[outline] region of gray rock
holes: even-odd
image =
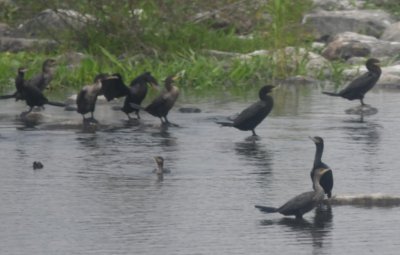
[[[4,37],[0,37],[0,52],[6,51],[15,52],[30,50],[37,50],[41,49],[48,50],[53,50],[57,45],[56,41],[41,39],[34,39],[20,38]]]
[[[393,23],[393,19],[387,12],[380,10],[347,10],[345,11],[318,11],[318,12],[305,15],[303,23],[314,31],[317,37],[330,36],[335,36],[336,34],[348,31],[360,33],[377,37],[379,37],[388,26]]]
[[[313,0],[313,4],[314,8],[320,9],[328,11],[335,10],[353,10],[360,9],[365,5],[365,1],[361,0]]]
[[[399,22],[391,24],[389,27],[387,27],[381,37],[382,40],[391,41],[395,41],[400,42],[400,22]]]
[[[6,24],[4,23],[0,23],[0,36],[6,36],[10,34],[10,32],[11,28]]]
[[[392,42],[388,41],[380,40],[372,36],[368,36],[355,33],[351,32],[346,32],[337,35],[333,39],[327,46],[323,51],[322,54],[325,58],[332,60],[341,58],[346,59],[353,57],[363,57],[370,56],[380,58],[396,55],[400,50],[400,42]]]
[[[36,16],[20,25],[18,27],[15,32],[14,32],[16,36],[29,37],[35,37],[41,35],[54,35],[65,32],[71,30],[79,30],[86,26],[89,22],[94,21],[93,17],[89,15],[85,15],[80,13],[73,10],[67,10],[59,9],[55,10],[47,9],[36,15]]]

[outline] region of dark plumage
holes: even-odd
[[[147,94],[147,84],[151,84],[153,86],[158,86],[157,80],[152,76],[150,72],[145,72],[137,77],[131,82],[129,88],[125,85],[120,74],[113,74],[118,78],[114,80],[104,81],[103,84],[103,89],[104,95],[108,101],[121,97],[125,96],[125,100],[122,108],[120,109],[129,117],[127,118],[131,119],[130,113],[135,112],[139,120],[140,118],[139,109],[135,108],[130,105],[132,103],[140,106]]]
[[[314,185],[314,191],[305,192],[293,198],[280,207],[279,208],[264,206],[256,205],[255,207],[261,211],[267,213],[273,213],[277,212],[282,214],[286,216],[293,215],[297,218],[302,218],[303,214],[307,213],[317,206],[317,205],[321,203],[324,198],[324,191],[319,183],[321,176],[323,176],[326,171],[330,170],[321,168],[316,170],[313,181]]]
[[[379,65],[380,61],[374,58],[367,59],[366,66],[368,72],[360,76],[351,82],[346,88],[342,89],[339,93],[327,92],[321,92],[327,95],[341,97],[345,98],[349,100],[354,100],[358,99],[361,103],[361,105],[365,105],[363,101],[365,95],[369,90],[373,88],[379,79],[381,74],[381,69]]]
[[[314,162],[313,167],[310,174],[312,180],[314,180],[315,173],[320,169],[322,168],[327,170],[321,177],[319,182],[322,187],[329,198],[331,198],[332,194],[331,193],[333,186],[333,176],[332,169],[324,163],[321,160],[323,152],[324,146],[324,142],[322,138],[317,136],[315,137],[310,137],[311,140],[313,140],[316,146],[316,150]]]
[[[97,101],[97,97],[102,94],[102,81],[108,79],[112,79],[115,77],[111,77],[106,74],[98,74],[94,79],[94,84],[84,86],[78,94],[77,97],[76,101],[77,107],[77,112],[81,114],[83,118],[84,122],[86,119],[84,114],[91,113],[91,119],[94,120],[94,116],[95,106]]]
[[[218,121],[217,123],[223,126],[231,126],[243,131],[247,131],[251,130],[253,135],[256,136],[255,129],[267,116],[273,108],[273,98],[268,95],[272,90],[274,86],[267,85],[262,87],[259,91],[259,101],[251,105],[244,110],[236,117],[232,120],[228,121]]]

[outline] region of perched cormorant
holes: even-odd
[[[115,79],[115,77],[107,75],[108,74],[98,74],[94,79],[94,84],[84,86],[78,94],[76,100],[77,108],[77,112],[81,114],[83,118],[83,122],[84,121],[86,120],[85,115],[86,114],[90,112],[91,114],[91,119],[94,120],[94,114],[96,102],[99,95],[103,94],[102,89],[102,81],[108,79]]]
[[[158,87],[158,83],[156,79],[152,76],[150,72],[145,72],[132,80],[129,87],[125,85],[120,74],[113,74],[113,76],[119,77],[116,79],[103,81],[103,89],[104,95],[109,102],[113,99],[125,96],[125,100],[122,108],[120,109],[129,117],[127,118],[131,119],[130,113],[135,112],[139,120],[140,118],[139,109],[135,108],[130,105],[132,103],[136,105],[140,105],[144,99],[147,94],[147,84],[150,84],[155,87]]]
[[[247,131],[251,130],[253,135],[253,136],[257,136],[255,132],[255,128],[264,120],[273,108],[273,98],[268,95],[272,90],[274,86],[268,85],[262,87],[259,91],[259,101],[251,105],[244,110],[236,117],[230,121],[216,121],[223,126],[227,126],[234,127],[238,129],[243,131]]]
[[[48,85],[51,81],[53,77],[55,62],[56,64],[55,60],[51,59],[46,59],[42,65],[42,71],[41,73],[36,75],[32,78],[28,80],[24,80],[25,85],[37,87],[40,91],[43,91]],[[16,87],[17,91],[13,93],[13,94],[0,96],[0,99],[3,99],[16,98],[16,100],[21,100],[23,99],[19,90],[18,89],[17,81],[19,76],[17,76],[15,86],[16,84]],[[20,68],[21,70],[24,68]],[[27,70],[26,68],[24,72]]]
[[[164,166],[164,158],[160,156],[155,156],[154,159],[156,163],[157,166],[156,169],[153,170],[153,172],[159,175],[165,174],[166,173],[170,173],[170,171],[169,169],[165,169]]]
[[[271,207],[256,205],[255,207],[259,209],[260,211],[268,213],[274,213],[278,212],[286,216],[293,215],[297,218],[302,218],[303,214],[304,214],[310,211],[323,201],[325,195],[323,189],[319,183],[321,176],[323,176],[326,171],[329,171],[329,169],[320,168],[315,171],[313,182],[314,186],[314,191],[305,192],[301,194],[296,196],[287,202],[279,208]]]
[[[374,58],[367,59],[366,66],[368,72],[360,76],[351,82],[346,88],[342,89],[339,93],[327,92],[321,92],[324,94],[332,96],[336,96],[345,98],[349,100],[353,100],[357,99],[360,100],[362,106],[364,106],[363,98],[368,91],[374,87],[376,83],[379,79],[381,74],[381,69],[379,65],[380,61]]]
[[[133,103],[129,104],[135,109],[142,109],[154,116],[160,118],[162,124],[170,124],[167,118],[167,116],[170,110],[174,105],[179,95],[179,89],[172,84],[177,78],[177,76],[170,75],[165,80],[165,89],[161,92],[159,96],[154,99],[149,105],[144,108],[139,105]]]
[[[315,137],[310,137],[311,140],[313,140],[316,146],[316,150],[314,162],[313,167],[310,174],[312,181],[314,178],[315,172],[321,168],[329,170],[324,173],[321,177],[319,182],[322,187],[329,198],[331,198],[332,194],[331,193],[333,186],[333,174],[331,168],[321,161],[322,156],[324,147],[324,142],[322,138],[317,136]]]

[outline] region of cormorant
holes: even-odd
[[[111,76],[107,74],[101,73],[97,75],[96,75],[94,79],[94,83],[93,84],[84,86],[78,94],[76,100],[77,107],[76,111],[82,115],[84,121],[86,120],[85,115],[86,114],[90,112],[91,114],[91,119],[95,121],[94,116],[95,107],[97,99],[98,96],[103,94],[102,89],[102,81],[108,79],[116,79],[116,77]]]
[[[255,132],[255,128],[264,120],[273,108],[273,98],[268,95],[275,86],[267,85],[262,87],[259,91],[259,101],[251,105],[244,110],[236,117],[230,121],[216,121],[223,126],[227,126],[234,127],[238,129],[243,131],[247,131],[251,130],[253,135],[253,136],[257,136]]]
[[[41,73],[36,75],[32,78],[28,80],[24,80],[24,84],[27,85],[36,87],[41,91],[43,91],[48,85],[51,81],[53,77],[55,62],[56,64],[55,60],[51,59],[46,59],[42,65],[42,71]],[[16,102],[17,100],[21,100],[23,99],[19,90],[18,91],[17,83],[18,77],[17,75],[15,86],[16,84],[16,87],[17,91],[13,93],[13,94],[0,96],[0,99],[3,99],[16,98]],[[24,72],[27,70],[26,68]]]
[[[179,95],[179,89],[172,84],[177,78],[177,76],[170,75],[165,80],[165,89],[161,92],[159,96],[154,99],[149,105],[144,108],[139,105],[133,103],[129,104],[135,109],[142,109],[154,116],[160,118],[162,124],[170,124],[167,118],[167,116],[170,110],[174,105]]]
[[[18,88],[19,86],[21,92],[21,96],[26,102],[26,104],[31,108],[24,114],[26,114],[30,113],[35,106],[41,107],[45,104],[53,105],[54,106],[65,107],[66,105],[62,103],[49,101],[37,87],[25,83],[24,78],[24,73],[26,69],[19,69],[18,72]]]
[[[144,99],[147,94],[147,84],[150,84],[155,87],[158,87],[158,83],[156,79],[152,76],[150,72],[145,72],[132,80],[129,87],[125,85],[120,74],[112,74],[118,78],[116,79],[103,81],[102,85],[103,89],[104,95],[109,102],[113,99],[125,96],[125,100],[122,108],[120,109],[129,117],[127,118],[131,119],[130,113],[135,112],[139,120],[140,118],[139,109],[135,108],[130,105],[132,103],[136,105],[140,105]]]
[[[156,169],[153,170],[153,172],[159,175],[161,175],[165,173],[170,173],[170,170],[169,169],[165,169],[164,166],[164,158],[160,156],[155,156],[154,159],[156,163],[157,166]]]
[[[379,65],[380,61],[374,58],[367,59],[366,66],[368,72],[360,76],[351,82],[346,88],[342,89],[339,93],[327,92],[321,92],[327,95],[341,97],[345,98],[349,100],[353,100],[358,99],[363,107],[365,105],[363,101],[365,95],[368,91],[374,87],[376,83],[379,79],[381,74],[381,69]]]
[[[259,209],[260,211],[268,213],[274,213],[278,212],[286,216],[293,215],[297,218],[302,218],[303,214],[304,214],[310,211],[323,201],[325,195],[323,189],[319,183],[321,176],[323,176],[326,171],[330,169],[320,168],[316,170],[313,181],[314,187],[314,191],[305,192],[301,194],[296,196],[287,202],[279,208],[271,207],[256,205],[255,207]]]
[[[324,142],[322,138],[317,136],[309,138],[313,140],[316,146],[316,150],[314,162],[313,167],[310,174],[312,181],[314,178],[315,173],[318,169],[322,168],[327,169],[329,170],[325,172],[325,174],[321,176],[320,180],[320,184],[329,198],[331,198],[332,194],[331,193],[333,186],[333,176],[332,169],[324,163],[321,160],[323,152],[324,146]]]

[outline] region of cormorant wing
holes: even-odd
[[[279,208],[278,207],[278,211],[283,213],[283,215],[285,211],[289,213],[290,211],[308,207],[313,205],[314,201],[315,192],[313,191],[309,191],[298,195],[291,199]]]
[[[25,81],[25,85],[28,86],[32,86],[37,88],[41,91],[43,91],[46,87],[47,84],[45,84],[44,85],[45,81],[43,74],[37,74],[37,75],[28,80]],[[43,84],[44,86],[40,86]]]
[[[161,94],[163,95],[160,95],[152,101],[153,102],[146,107],[146,112],[147,110],[151,111],[152,109],[156,109],[165,104],[167,100],[166,94]]]
[[[251,105],[242,111],[234,120],[235,123],[243,123],[248,121],[252,119],[256,115],[264,110],[265,104],[264,102],[260,101],[257,102]]]
[[[365,87],[369,87],[370,84],[374,85],[376,81],[377,81],[379,77],[369,72],[367,72],[353,80],[347,87],[340,91],[341,96],[342,95],[345,94],[349,92],[353,92],[355,90],[361,89]]]
[[[102,90],[104,95],[108,102],[116,98],[127,96],[129,93],[129,89],[122,83],[121,79],[116,78],[116,79],[110,78],[112,79],[105,79],[101,81],[102,85]]]

